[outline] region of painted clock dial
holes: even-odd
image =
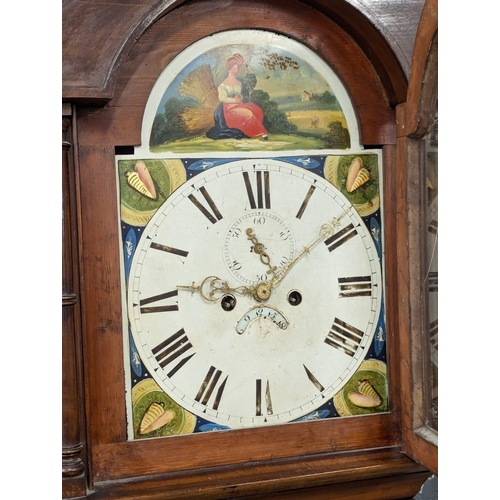
[[[133,258],[128,284],[128,315],[134,341],[144,363],[160,387],[176,402],[190,412],[216,423],[235,428],[290,422],[318,408],[343,387],[364,359],[374,336],[381,305],[381,270],[375,245],[362,219],[340,191],[323,179],[297,166],[275,159],[231,161],[198,174],[176,190],[159,209],[145,228]]]

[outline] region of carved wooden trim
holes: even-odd
[[[77,359],[79,355],[78,344],[79,339],[78,266],[76,247],[76,226],[74,164],[71,152],[71,136],[72,130],[71,117],[63,115],[62,122],[62,202],[63,213],[62,236],[62,399],[62,461],[63,497],[73,496],[77,493],[81,494],[85,492],[85,480],[76,482],[72,479],[85,474],[85,456],[81,428],[81,401],[79,396],[80,384],[79,364]],[[65,480],[70,480],[70,484],[65,484]]]
[[[376,11],[367,7],[361,2],[354,0],[309,0],[307,3],[332,19],[353,38],[365,53],[374,67],[386,91],[390,104],[394,106],[406,100],[407,90],[407,83],[410,67],[410,63],[399,46],[393,41],[383,21],[378,17]],[[400,3],[400,9],[412,8],[411,4],[405,5]]]
[[[144,32],[159,18],[176,8],[185,4],[189,0],[163,0],[165,1],[155,2],[155,6],[145,9],[143,16],[140,20],[120,43],[117,41],[115,54],[107,71],[101,75],[101,80],[98,85],[91,85],[79,84],[67,85],[63,80],[62,98],[83,103],[91,103],[97,105],[103,105],[114,97],[116,81],[121,69],[121,65],[127,58],[134,45]],[[62,11],[68,16],[72,15],[71,8]]]
[[[433,99],[436,93],[435,89],[437,85],[438,71],[438,0],[427,0],[424,7],[417,35],[413,56],[408,90],[405,131],[405,135],[420,140],[429,130],[430,111],[434,106]]]
[[[403,498],[413,498],[430,473],[402,453],[398,446],[344,453],[329,453],[291,459],[262,461],[250,467],[246,464],[233,465],[223,468],[209,468],[195,471],[148,476],[148,480],[144,482],[144,477],[95,483],[91,499],[152,500],[211,500],[257,498],[264,500],[276,499],[339,500],[399,500]]]
[[[399,45],[385,32],[384,20],[368,9],[363,10],[359,3],[348,0],[301,0],[305,8],[310,6],[327,15],[353,37],[372,62],[388,92],[390,102],[394,105],[403,101],[406,95],[407,63]],[[89,76],[90,85],[84,82],[63,80],[62,98],[67,101],[96,105],[103,105],[115,96],[117,82],[122,71],[122,66],[129,56],[137,41],[162,17],[187,4],[187,0],[164,0],[145,10],[140,19],[123,39],[117,40],[113,56],[108,58],[107,65],[99,70],[97,75]],[[73,48],[73,40],[65,44],[63,39],[64,56],[63,64],[71,65],[71,52]],[[76,16],[81,12],[75,8],[65,7],[63,11],[63,18],[68,17],[67,25],[73,26],[74,21],[70,16]],[[288,0],[269,0],[261,2],[264,9],[285,4]],[[232,2],[225,2],[227,7],[237,9],[239,6]],[[108,22],[103,11],[102,23]],[[80,36],[85,42],[85,35]],[[212,9],[207,5],[207,10]],[[73,37],[78,36],[72,33]]]

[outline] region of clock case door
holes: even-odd
[[[398,204],[396,195],[401,177],[397,175],[395,106],[406,99],[406,78],[394,55],[382,37],[360,13],[343,6],[336,14],[326,1],[315,2],[319,10],[300,2],[238,2],[236,10],[225,9],[226,1],[195,2],[164,12],[141,33],[128,55],[123,55],[111,76],[113,87],[112,97],[104,105],[100,99],[92,101],[86,95],[74,109],[73,116],[78,193],[83,361],[83,377],[85,388],[85,425],[88,459],[88,486],[93,498],[164,498],[167,490],[169,498],[233,498],[275,492],[311,488],[320,499],[337,492],[339,498],[354,498],[368,491],[372,498],[411,498],[429,475],[429,471],[402,453],[400,335],[400,309],[397,253],[402,241],[394,231],[385,231],[385,267],[390,407],[389,413],[288,425],[129,442],[126,433],[122,292],[120,269],[115,155],[140,144],[142,115],[150,91],[162,69],[181,51],[200,38],[222,30],[251,28],[266,29],[286,34],[310,47],[332,67],[346,85],[357,113],[361,145],[382,148],[384,161],[385,227],[396,227]],[[355,20],[360,22],[356,28],[348,25]]]
[[[406,193],[406,197],[400,196],[399,203],[401,216],[398,223],[398,231],[408,242],[408,246],[402,245],[398,267],[401,277],[400,283],[406,283],[408,287],[401,287],[400,312],[401,353],[403,361],[402,385],[403,449],[410,456],[437,474],[438,466],[437,425],[432,423],[431,409],[432,389],[433,369],[431,355],[430,321],[434,320],[437,329],[437,318],[430,318],[429,294],[429,264],[426,257],[428,236],[428,178],[426,168],[426,140],[437,127],[434,123],[437,118],[438,58],[438,31],[437,0],[428,0],[424,6],[415,44],[410,76],[407,102],[397,107],[398,131],[398,170],[400,193]],[[437,192],[437,176],[432,182],[432,190]],[[437,296],[437,274],[433,286]]]

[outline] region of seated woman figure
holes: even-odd
[[[264,116],[263,110],[256,104],[248,102],[249,90],[244,80],[236,76],[244,61],[240,54],[235,54],[227,60],[226,67],[228,70],[228,77],[218,86],[218,94],[220,102],[214,113],[214,117],[215,125],[205,134],[212,139],[234,138],[238,139],[256,137],[261,137],[266,141],[268,138],[268,133],[263,124]]]

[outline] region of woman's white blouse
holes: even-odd
[[[235,98],[228,96],[241,95],[241,84],[237,85],[230,85],[220,84],[218,88],[218,94],[220,102],[232,103],[237,102]]]

